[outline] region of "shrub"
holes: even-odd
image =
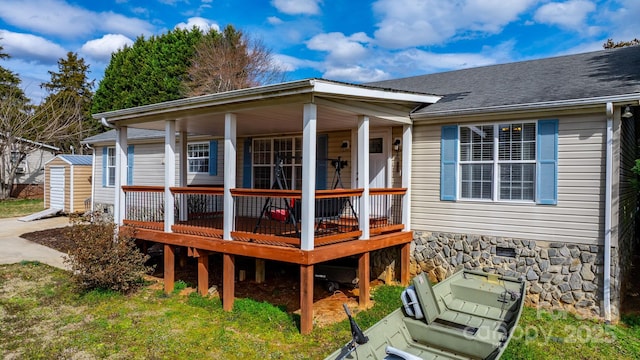
[[[94,223],[89,222],[86,218],[75,218],[67,232],[67,237],[73,243],[64,262],[71,267],[75,284],[86,291],[97,289],[111,290],[123,293],[127,293],[133,291],[143,284],[143,275],[150,272],[152,268],[145,265],[149,257],[139,251],[131,234],[122,229],[118,233],[114,223],[107,220],[96,220],[101,218],[93,215]]]

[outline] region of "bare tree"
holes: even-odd
[[[54,144],[78,135],[73,132],[76,117],[68,115],[82,113],[83,109],[75,102],[70,101],[56,104],[48,103],[35,107],[20,101],[11,101],[15,96],[12,92],[22,91],[18,88],[13,88],[2,94],[4,99],[0,103],[0,200],[8,198],[13,188],[17,171],[20,164],[29,154],[41,148],[43,144]]]
[[[227,91],[284,81],[284,71],[277,65],[270,51],[261,41],[249,38],[239,31],[228,25],[222,33],[213,31],[204,36],[196,46],[194,57],[188,71],[188,79],[185,83],[187,96],[194,96]]]

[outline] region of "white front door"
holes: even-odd
[[[390,182],[390,151],[391,131],[390,130],[371,131],[369,141],[369,174],[370,188],[386,188]],[[372,217],[377,217],[386,216],[387,210],[387,205],[383,199],[376,199],[376,197],[371,197],[371,206],[370,213]]]
[[[65,182],[65,167],[50,167],[50,208],[52,208],[64,210],[64,202],[65,198],[64,194]]]

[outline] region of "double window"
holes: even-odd
[[[302,185],[302,138],[298,137],[287,137],[283,138],[254,139],[252,147],[253,181],[253,188],[268,189],[275,185],[276,189],[279,185],[278,180],[283,188],[292,189],[301,189]],[[274,165],[282,164],[279,168],[274,169]],[[280,179],[276,177],[278,170],[280,173]]]
[[[535,201],[535,195],[536,131],[536,123],[507,123],[502,124],[475,126],[460,126],[460,199],[496,200],[505,201]]]
[[[558,124],[557,120],[542,120],[526,122],[508,122],[493,124],[446,126],[442,127],[441,200],[471,200],[533,202],[544,204],[555,204],[557,200],[557,134]]]
[[[187,151],[188,173],[209,173],[209,168],[210,146],[209,142],[201,142],[197,143],[191,143],[187,144]]]

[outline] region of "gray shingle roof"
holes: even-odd
[[[164,138],[164,131],[143,129],[133,128],[127,128],[127,136],[128,140],[136,140],[149,139]],[[111,130],[86,138],[81,142],[91,144],[105,142],[115,142],[116,138],[116,130]]]
[[[66,161],[72,165],[92,165],[92,156],[90,155],[75,155],[65,154],[63,155],[58,155],[58,157]]]
[[[640,46],[630,47],[542,59],[474,68],[385,81],[367,84],[386,88],[424,92],[444,96],[440,101],[417,111],[416,114],[425,114],[503,106],[589,98],[638,93],[640,98]]]

